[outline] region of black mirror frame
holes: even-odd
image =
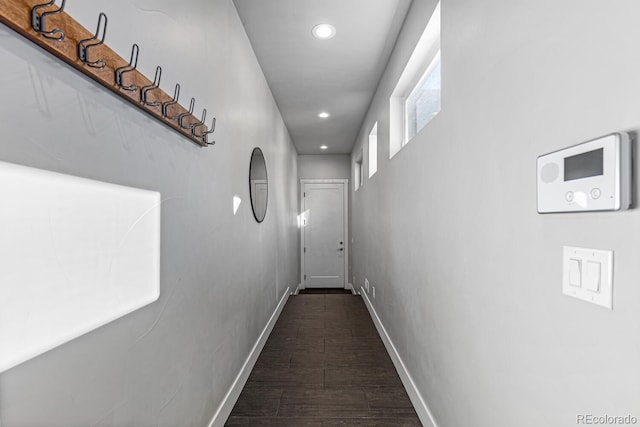
[[[262,223],[266,217],[267,210],[269,197],[268,182],[268,174],[266,164],[266,160],[263,151],[259,147],[255,147],[252,151],[250,160],[249,175],[248,184],[249,182],[249,191],[250,197],[253,216],[258,223]],[[263,160],[264,167],[265,171],[265,178],[267,182],[267,199],[265,203],[265,210],[263,218],[259,219],[256,214],[256,207],[254,203],[254,199],[252,190],[251,185],[251,172],[254,165],[253,163],[256,152],[259,152]]]

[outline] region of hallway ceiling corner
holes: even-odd
[[[347,154],[351,151],[372,98],[390,55],[412,0],[268,0],[233,0],[243,25],[297,150],[299,154]],[[321,23],[331,24],[336,30],[335,36],[327,40],[316,39],[312,34],[312,28]],[[317,116],[322,112],[328,112],[331,116],[323,119]],[[329,147],[324,151],[320,149],[321,144]]]

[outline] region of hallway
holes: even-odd
[[[347,294],[304,294],[290,297],[279,318],[228,420],[226,425],[330,426],[417,426],[421,425],[404,388],[369,315],[362,298]]]

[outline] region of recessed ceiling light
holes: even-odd
[[[333,37],[336,33],[335,27],[329,24],[322,23],[324,24],[319,24],[313,27],[312,34],[317,38],[323,40],[329,39]]]
[[[321,145],[320,148],[321,150],[325,150],[329,148],[328,147],[327,145]]]
[[[318,117],[325,119],[326,118],[330,117],[330,114],[327,112],[323,112],[325,111],[318,113]]]

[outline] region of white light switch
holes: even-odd
[[[569,285],[576,287],[581,287],[582,279],[581,264],[581,260],[572,258],[568,260],[569,264],[568,266],[569,272]]]
[[[599,261],[587,261],[585,270],[584,283],[584,287],[589,291],[598,293],[600,291],[601,275],[601,265]]]
[[[570,296],[612,309],[613,295],[612,291],[613,281],[613,251],[564,246],[563,251],[563,293]]]

